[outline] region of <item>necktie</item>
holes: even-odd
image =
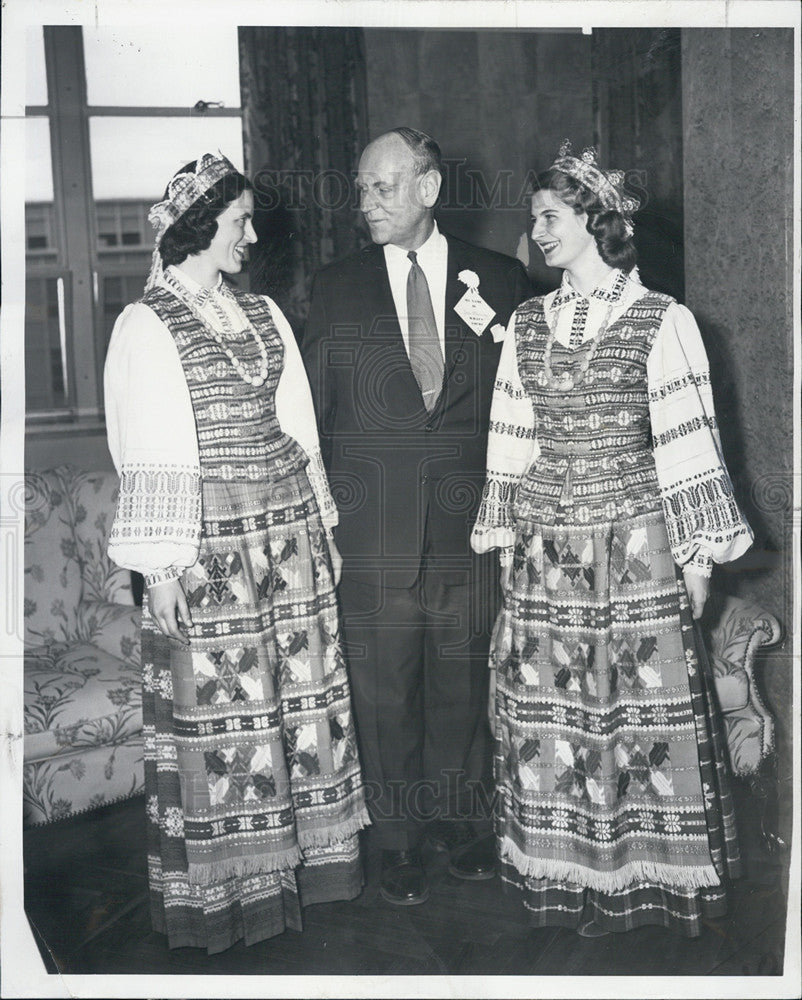
[[[425,274],[417,261],[416,251],[411,251],[407,254],[411,262],[407,284],[408,341],[410,364],[421,391],[426,409],[430,412],[434,409],[442,389],[444,370],[444,363],[428,285]]]

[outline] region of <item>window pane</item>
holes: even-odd
[[[43,27],[39,26],[29,27],[26,33],[26,93],[25,100],[27,105],[46,105],[48,101],[48,93],[45,64]]]
[[[89,123],[93,193],[96,200],[147,198],[151,204],[160,199],[171,176],[181,167],[207,151],[222,151],[239,170],[243,168],[242,123],[240,118],[195,118],[113,117],[91,117]]]
[[[54,207],[52,203],[26,203],[25,209],[26,243],[26,250],[29,255],[41,259],[54,260],[57,255],[57,249],[55,231]]]
[[[54,198],[49,125],[49,120],[44,117],[26,117],[26,138],[25,161],[26,165],[25,196],[26,202],[52,202]]]
[[[28,277],[26,282],[25,338],[26,407],[30,413],[65,408],[68,404],[67,380],[64,366],[66,345],[62,338],[64,282],[55,277]]]
[[[88,104],[101,106],[192,107],[199,100],[223,102],[225,107],[236,108],[240,106],[237,27],[225,24],[203,25],[189,21],[186,31],[172,31],[156,26],[150,28],[84,27],[83,32]]]
[[[107,250],[118,246],[142,248],[148,261],[153,248],[154,230],[146,219],[154,198],[146,201],[128,201],[120,200],[96,202],[96,216],[99,249],[104,252],[104,257],[108,257]]]

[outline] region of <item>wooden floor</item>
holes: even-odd
[[[212,958],[195,949],[168,950],[164,938],[151,931],[148,911],[143,798],[137,798],[82,817],[25,831],[26,911],[49,972],[128,974],[264,974],[643,975],[776,975],[782,972],[787,881],[786,859],[766,854],[751,823],[744,824],[741,838],[748,874],[734,886],[729,916],[707,924],[701,938],[688,940],[657,927],[589,941],[566,929],[530,929],[518,900],[503,894],[499,880],[471,883],[450,876],[444,855],[423,855],[432,879],[430,901],[415,907],[393,907],[382,900],[377,890],[378,858],[367,857],[367,886],[357,901],[308,907],[303,934],[291,931],[251,947],[240,945]],[[741,802],[741,816],[749,814],[749,801]]]

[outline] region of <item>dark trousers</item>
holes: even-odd
[[[382,849],[409,850],[418,844],[428,820],[472,820],[480,832],[490,831],[492,815],[492,755],[487,713],[489,638],[498,603],[495,561],[492,557],[473,559],[461,577],[446,571],[434,556],[424,558],[416,582],[410,587],[395,587],[391,568],[369,583],[362,574],[358,582],[345,573],[339,589],[357,734],[375,841]]]

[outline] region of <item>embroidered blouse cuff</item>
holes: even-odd
[[[505,527],[493,526],[483,526],[477,523],[472,532],[470,542],[472,549],[479,554],[498,548],[504,550],[514,547],[515,537],[514,529]]]
[[[688,571],[692,571],[702,576],[710,577],[712,573],[713,559],[712,555],[709,550],[700,546],[683,567],[683,572]]]
[[[180,577],[182,573],[182,569],[175,567],[168,567],[166,569],[144,574],[145,586],[150,587],[154,586],[171,581]]]

